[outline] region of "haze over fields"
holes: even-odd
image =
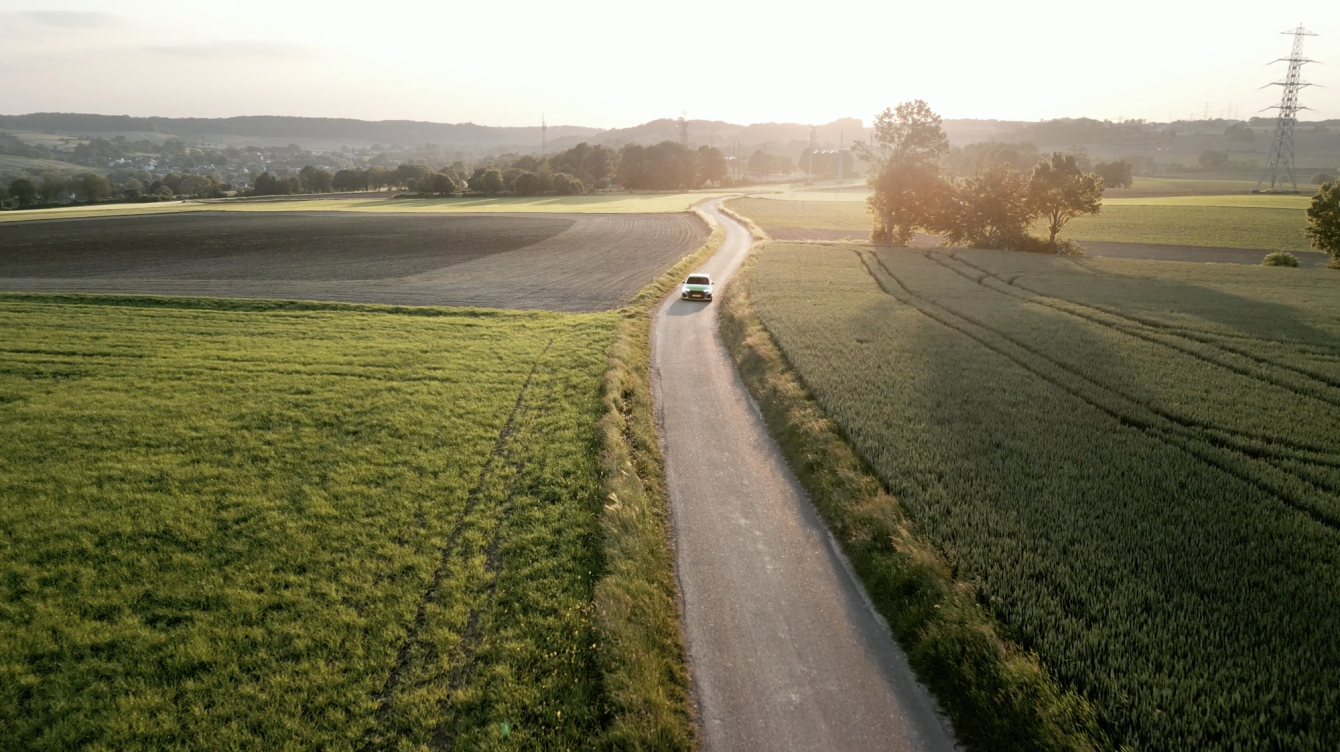
[[[853,3],[827,7],[761,8],[755,4],[691,2],[668,8],[599,1],[574,9],[555,4],[511,3],[505,15],[492,5],[410,1],[349,9],[311,2],[187,5],[141,0],[119,2],[0,0],[0,96],[4,114],[49,111],[200,117],[272,114],[532,126],[545,114],[549,123],[609,128],[626,127],[687,111],[691,117],[736,122],[826,123],[842,117],[868,117],[893,102],[923,97],[948,118],[1000,118],[1026,121],[1080,115],[1104,119],[1138,118],[1165,121],[1197,115],[1248,117],[1276,102],[1277,89],[1260,87],[1283,76],[1282,66],[1265,67],[1288,52],[1288,38],[1277,34],[1302,22],[1323,36],[1309,40],[1308,55],[1330,61],[1340,38],[1340,7],[1314,3],[1304,15],[1293,5],[1217,6],[1139,2],[1085,6],[1049,0],[1013,4],[961,3],[951,15],[938,5]],[[1311,65],[1307,78],[1322,86],[1306,92],[1313,119],[1340,117],[1340,69]]]

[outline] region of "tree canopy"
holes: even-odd
[[[1102,178],[1092,173],[1085,173],[1079,168],[1073,155],[1056,152],[1047,160],[1043,160],[1035,166],[1027,185],[1027,202],[1031,209],[1048,222],[1049,236],[1049,245],[1054,251],[1056,244],[1056,236],[1069,220],[1081,215],[1098,213],[1101,208],[1101,201],[1104,187]]]
[[[1323,185],[1307,210],[1307,226],[1305,231],[1314,248],[1332,255],[1332,267],[1340,267],[1340,179]]]
[[[884,111],[875,118],[872,143],[856,142],[852,151],[871,166],[867,180],[872,192],[867,203],[876,217],[875,239],[886,239],[898,244],[907,244],[916,228],[925,227],[934,220],[944,189],[938,163],[949,147],[948,138],[941,128],[941,119],[924,101],[915,100]]]

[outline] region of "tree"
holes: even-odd
[[[875,120],[872,143],[855,142],[853,152],[872,167],[867,178],[872,193],[866,202],[875,218],[874,239],[886,239],[898,244],[907,244],[916,227],[926,227],[940,207],[935,203],[944,197],[944,183],[940,176],[938,162],[948,149],[948,139],[941,127],[941,119],[923,100],[903,103],[878,115]]]
[[[494,168],[490,168],[484,171],[481,182],[481,189],[484,194],[495,195],[505,190],[505,182],[500,171]]]
[[[1235,123],[1227,128],[1224,133],[1227,141],[1232,142],[1254,142],[1256,134],[1253,130],[1244,123]]]
[[[620,183],[627,188],[645,190],[682,190],[694,187],[697,176],[696,153],[683,144],[671,141],[664,141],[658,144],[646,147],[636,144],[627,144],[619,153],[618,175]]]
[[[38,196],[42,203],[47,204],[59,203],[69,192],[69,181],[66,175],[59,173],[53,173],[49,172],[42,175],[41,181],[37,185]]]
[[[1227,152],[1208,149],[1202,151],[1199,157],[1199,163],[1203,168],[1210,169],[1216,169],[1226,166],[1229,160],[1229,155]]]
[[[1055,152],[1049,160],[1043,160],[1036,165],[1029,179],[1027,189],[1027,203],[1033,213],[1048,220],[1049,246],[1055,253],[1057,234],[1071,218],[1086,214],[1095,214],[1100,211],[1104,184],[1102,178],[1094,174],[1082,172],[1073,155]]]
[[[527,196],[536,194],[539,190],[539,180],[535,173],[530,171],[525,171],[515,180],[514,189],[517,194]]]
[[[333,176],[325,170],[311,165],[305,165],[299,173],[299,179],[304,191],[310,193],[323,193],[330,192],[333,187]]]
[[[178,183],[176,190],[178,194],[190,197],[206,197],[212,195],[215,189],[214,183],[205,177],[197,175],[192,175],[184,178]]]
[[[1332,260],[1331,267],[1340,267],[1340,181],[1334,181],[1322,186],[1307,211],[1308,224],[1305,232],[1315,249],[1331,254]]]
[[[9,191],[16,202],[19,208],[25,208],[33,206],[36,202],[38,193],[36,184],[29,177],[21,177],[12,181],[9,186]]]
[[[366,171],[345,169],[337,172],[332,178],[331,184],[333,189],[339,191],[349,191],[366,190],[368,183],[368,177]]]
[[[1105,188],[1121,188],[1133,186],[1132,165],[1123,159],[1113,163],[1099,162],[1094,167],[1094,173],[1101,177]]]
[[[457,190],[456,183],[450,175],[438,172],[432,176],[432,192],[441,195],[454,195]]]
[[[728,164],[720,149],[704,145],[699,147],[696,155],[697,181],[698,185],[709,184],[719,185],[726,177],[728,173]]]
[[[585,188],[581,180],[565,173],[558,173],[553,176],[552,180],[554,189],[559,195],[573,195],[580,194],[585,192]]]
[[[78,178],[75,185],[77,192],[86,202],[95,203],[105,199],[112,194],[112,187],[109,181],[102,175],[95,173],[86,173]]]
[[[988,165],[969,177],[945,186],[941,199],[935,202],[939,207],[928,223],[929,228],[944,235],[946,244],[998,249],[1014,249],[1020,247],[1036,214],[1028,199],[1028,178],[1009,164],[1000,163]]]

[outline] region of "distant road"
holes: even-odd
[[[754,409],[718,334],[716,304],[688,303],[674,297],[658,311],[653,328],[653,376],[663,440],[691,676],[703,748],[709,752],[744,750],[954,750],[955,741],[930,700],[836,553],[825,530]],[[751,245],[747,229],[718,212],[716,202],[703,208],[727,229],[723,248],[700,269],[721,283],[737,269]]]

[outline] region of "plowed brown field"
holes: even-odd
[[[610,309],[626,302],[661,271],[702,244],[709,233],[701,221],[688,214],[631,215],[477,214],[426,215],[289,212],[272,214],[207,213],[16,223],[0,227],[0,291],[144,294],[322,300],[346,302],[589,311]]]

